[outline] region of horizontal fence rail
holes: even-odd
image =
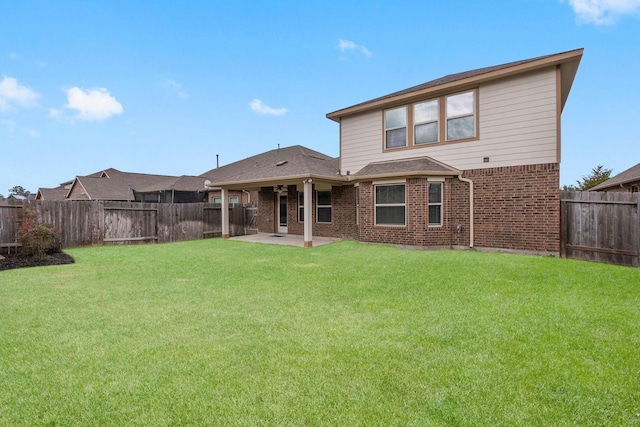
[[[0,205],[0,250],[8,251],[18,246],[17,235],[22,226],[22,216],[27,209],[35,213],[40,223],[52,225],[61,235],[61,246],[67,248],[92,245],[155,242],[159,243],[200,239],[221,236],[221,208],[220,204],[196,203],[171,204],[167,203],[144,203],[93,201],[28,201],[3,201]],[[230,232],[232,236],[256,233],[255,224],[256,206],[236,204],[229,207]]]
[[[640,193],[612,192],[579,192],[561,191],[561,240],[560,248],[562,257],[594,261],[639,267],[640,263]]]

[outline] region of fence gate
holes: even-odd
[[[640,266],[640,193],[606,192],[577,192],[561,191],[561,237],[560,248],[562,257],[633,266]]]
[[[257,212],[258,210],[256,205],[247,205],[245,208],[245,222],[244,220],[245,228],[245,234],[258,234],[257,217]]]

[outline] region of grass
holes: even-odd
[[[432,426],[449,425],[640,425],[640,269],[551,258],[465,251],[415,251],[345,242],[310,249],[254,244],[209,239],[164,245],[110,246],[69,250],[76,264],[0,272],[0,425],[137,425],[343,425],[347,426],[398,425]]]

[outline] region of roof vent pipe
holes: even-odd
[[[216,168],[219,168],[219,154],[216,154]]]

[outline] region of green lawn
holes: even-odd
[[[22,426],[189,425],[253,425],[430,426],[640,425],[640,269],[543,257],[463,251],[415,251],[345,242],[310,249],[210,240],[160,245],[110,246],[69,250],[77,264],[0,272],[0,425]]]

